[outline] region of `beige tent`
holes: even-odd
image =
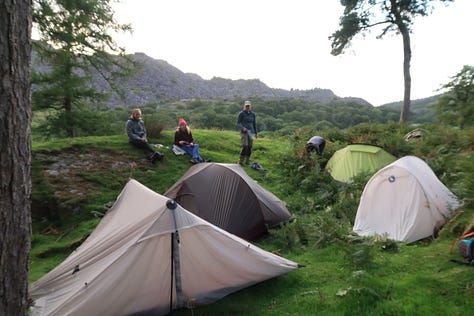
[[[459,207],[460,203],[456,197],[436,176],[429,166],[422,160],[413,156],[406,156],[383,168],[373,175],[366,185],[362,194],[353,229],[358,234],[364,236],[384,235],[393,240],[409,243],[431,236],[445,223],[447,218],[451,217],[452,211]]]
[[[283,201],[262,187],[249,176],[239,164],[207,163],[203,163],[192,166],[164,195],[176,200],[183,207],[207,221],[231,233],[248,240],[256,239],[266,232],[266,228],[275,226],[282,222],[290,220],[291,216]]]
[[[61,264],[31,286],[29,293],[35,304],[31,315],[100,315],[164,315],[175,309],[189,305],[197,306],[210,303],[240,289],[294,270],[298,267],[296,263],[263,250],[205,221],[184,209],[174,201],[152,191],[134,180],[129,180],[116,202],[86,241]]]

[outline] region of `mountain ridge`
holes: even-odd
[[[297,89],[287,90],[269,87],[258,79],[241,79],[235,80],[216,77],[207,80],[194,73],[185,73],[164,60],[154,59],[143,53],[136,53],[129,56],[132,60],[138,62],[141,66],[134,77],[126,80],[120,85],[127,88],[122,98],[116,93],[110,93],[109,107],[130,105],[139,106],[173,100],[188,99],[214,99],[235,100],[243,98],[284,99],[288,98],[325,103],[335,100],[341,100],[354,101],[361,104],[370,105],[365,99],[356,97],[340,97],[336,95],[329,89],[316,88],[308,90],[301,90]],[[99,80],[99,90],[106,92],[111,91],[104,80]]]

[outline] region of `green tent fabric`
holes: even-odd
[[[395,157],[379,147],[371,145],[359,144],[354,144],[346,146],[346,147],[335,152],[326,165],[326,169],[335,180],[342,182],[350,182],[353,177],[362,173],[374,173],[385,166],[395,161],[397,157]]]

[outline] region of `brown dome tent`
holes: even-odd
[[[233,234],[248,240],[254,240],[267,231],[267,227],[273,227],[290,219],[291,215],[283,202],[273,194],[262,187],[249,176],[239,164],[201,163],[191,167],[164,195],[174,200],[189,211],[209,222]]]

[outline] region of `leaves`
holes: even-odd
[[[131,75],[134,64],[127,57],[117,58],[111,53],[123,54],[123,49],[118,47],[109,33],[111,31],[131,31],[131,26],[118,24],[114,19],[109,0],[35,0],[33,18],[34,25],[41,39],[35,43],[36,60],[32,62],[37,63],[41,62],[50,66],[41,68],[38,73],[33,73],[32,79],[35,86],[32,99],[34,108],[39,109],[48,109],[53,108],[64,113],[68,118],[75,107],[85,102],[96,103],[102,101],[107,95],[97,88],[97,83],[92,80],[91,70],[95,70],[109,85],[111,89],[117,90],[116,79],[125,78]],[[74,137],[74,121],[68,120],[63,128],[69,137]]]

